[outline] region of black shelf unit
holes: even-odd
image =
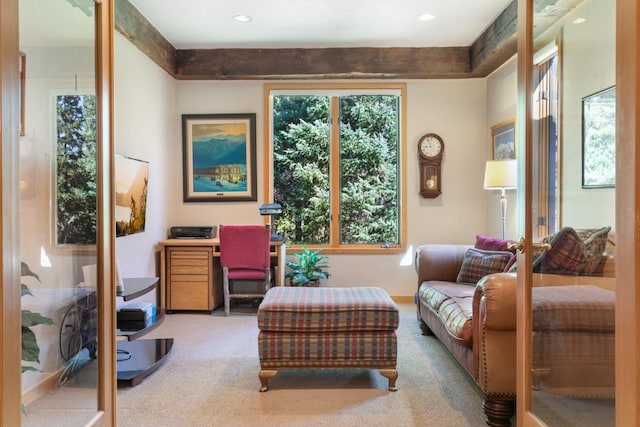
[[[146,377],[157,370],[164,362],[173,347],[173,338],[143,339],[137,339],[158,327],[165,318],[165,310],[157,308],[155,320],[144,328],[136,331],[130,331],[116,330],[116,335],[127,338],[117,342],[117,378],[118,384],[136,386]],[[152,278],[123,278],[123,291],[115,293],[126,301],[134,300],[148,293],[157,288],[160,278],[154,277]]]

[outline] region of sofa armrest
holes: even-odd
[[[495,273],[483,277],[476,286],[473,302],[473,336],[474,378],[484,393],[498,395],[515,395],[516,387],[516,299],[517,279],[515,273]]]
[[[481,327],[500,330],[516,330],[516,273],[495,273],[483,277],[477,284],[474,296],[473,317],[474,321],[478,319],[477,324]]]
[[[466,245],[440,244],[429,244],[419,246],[416,251],[414,264],[418,275],[418,288],[423,282],[432,280],[456,282],[457,277],[463,260],[464,254],[470,246]]]

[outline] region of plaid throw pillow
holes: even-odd
[[[513,249],[509,248],[509,243],[516,243],[512,240],[506,240],[480,235],[476,235],[476,241],[474,247],[478,249],[484,250],[495,251],[504,251],[513,253],[514,255],[505,267],[504,272],[508,272],[514,264],[515,266],[516,258],[516,250],[514,247]]]
[[[465,253],[462,265],[457,278],[458,283],[476,284],[483,276],[490,274],[504,271],[506,266],[513,257],[512,252],[496,251],[487,251],[474,248],[469,248]]]
[[[550,244],[551,248],[544,251],[533,263],[533,272],[569,275],[588,275],[594,272],[601,260],[602,255],[606,247],[608,234],[611,228],[605,227],[595,230],[582,230],[578,232],[570,227],[565,227],[553,235],[542,240]]]

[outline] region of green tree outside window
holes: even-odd
[[[96,215],[97,211],[96,198],[96,97],[92,95],[61,95],[56,97],[56,126],[57,144],[56,167],[56,243],[60,245],[94,245],[96,241]]]
[[[400,97],[396,95],[338,95],[339,115],[334,121],[331,116],[332,95],[279,95],[273,97],[273,155],[274,201],[283,205],[283,213],[274,220],[276,231],[292,244],[347,246],[352,245],[396,245],[400,243],[399,198],[399,149]],[[338,158],[339,171],[331,172],[331,144],[339,144]],[[331,242],[331,224],[339,227],[339,242]],[[332,204],[332,179],[338,180],[339,194]],[[339,141],[331,141],[331,134],[339,134]]]

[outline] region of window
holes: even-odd
[[[560,183],[560,151],[559,120],[560,102],[559,95],[560,91],[558,75],[559,66],[558,47],[555,41],[538,51],[534,57],[534,119],[533,140],[538,142],[533,146],[533,157],[538,167],[533,173],[534,177],[533,191],[536,196],[534,211],[534,217],[536,221],[533,232],[535,236],[541,237],[557,232],[560,227],[560,199],[559,195]]]
[[[282,205],[283,213],[273,219],[275,231],[293,245],[309,245],[348,252],[379,252],[401,250],[404,240],[402,223],[404,216],[403,188],[404,174],[402,163],[404,158],[403,123],[405,85],[315,85],[306,89],[290,85],[267,85],[266,91],[269,101],[269,166],[269,175],[272,180],[265,199]]]
[[[56,99],[56,120],[55,207],[55,244],[60,245],[95,245],[96,241],[96,112],[96,95],[58,95]]]

